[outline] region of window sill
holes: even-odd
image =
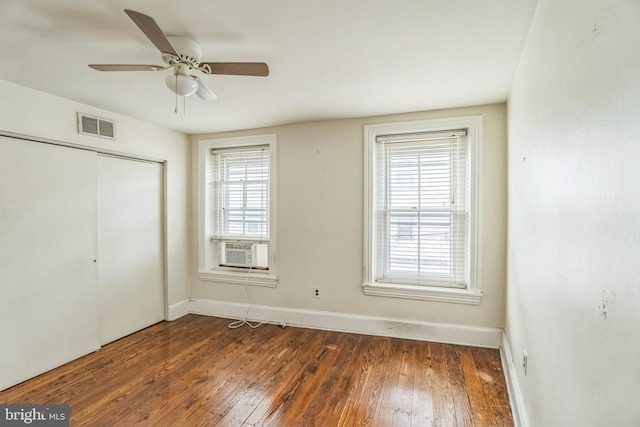
[[[203,270],[204,271],[199,271],[198,276],[200,280],[229,284],[234,284],[258,286],[275,288],[278,280],[277,276],[269,275],[268,273],[246,272],[227,271]]]
[[[363,283],[364,295],[381,296],[399,298],[434,301],[474,305],[479,305],[482,298],[482,293],[461,289],[444,288],[410,285],[382,283],[377,282],[375,283]]]

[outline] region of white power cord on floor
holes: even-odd
[[[247,296],[248,305],[247,309],[245,313],[244,319],[238,320],[231,323],[227,326],[231,329],[241,328],[244,325],[246,325],[253,329],[255,329],[264,324],[264,322],[252,323],[248,321],[248,315],[252,305],[251,299],[248,290],[248,283],[251,275],[252,267],[250,267],[247,276],[244,286],[246,296]]]

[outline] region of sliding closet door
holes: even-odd
[[[15,384],[98,349],[100,345],[97,311],[98,307],[96,209],[96,154],[92,152],[4,137],[0,137],[0,390]]]
[[[163,221],[163,164],[144,162],[109,156],[98,155],[98,227],[99,265],[100,319],[101,343],[105,344],[163,320],[164,316]]]

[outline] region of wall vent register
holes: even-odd
[[[78,132],[82,134],[100,137],[115,140],[115,125],[114,121],[85,114],[78,112]]]

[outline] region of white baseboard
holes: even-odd
[[[168,311],[168,316],[166,320],[171,321],[175,320],[185,315],[189,314],[189,300],[185,300],[173,304],[169,306]]]
[[[515,427],[529,427],[528,419],[526,409],[516,373],[516,367],[513,360],[510,344],[504,333],[502,335],[501,357],[511,406]]]
[[[253,321],[325,330],[411,339],[481,347],[501,348],[502,330],[498,328],[493,328],[403,320],[399,319],[310,310],[254,305],[209,300],[193,299],[189,303],[189,313],[213,316],[234,319],[245,319]]]

